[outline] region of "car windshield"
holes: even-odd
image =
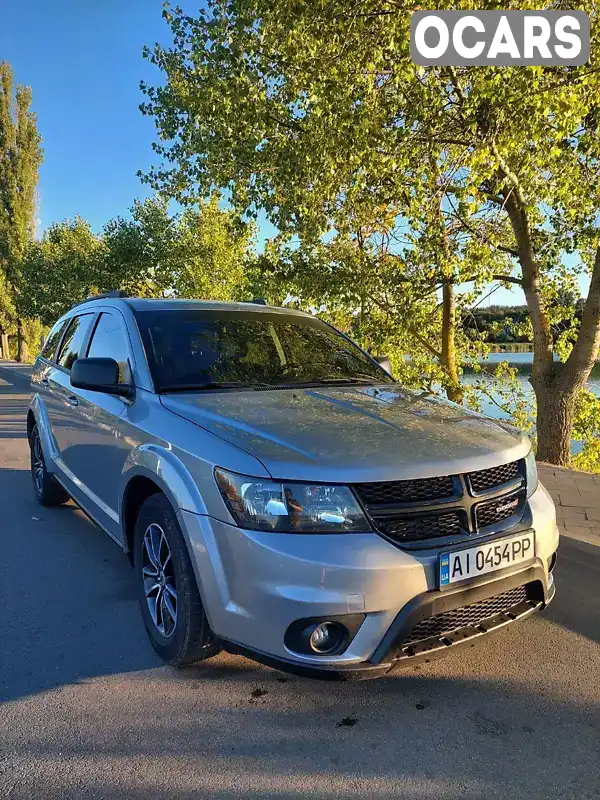
[[[391,377],[376,363],[348,339],[322,321],[315,318],[264,312],[223,311],[178,309],[136,311],[135,314],[156,388],[159,392],[201,389],[227,389],[363,383],[369,384],[393,382]]]

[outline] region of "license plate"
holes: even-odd
[[[535,535],[533,531],[505,539],[466,549],[441,554],[439,562],[440,580],[440,587],[447,586],[507,567],[531,560],[535,555]]]

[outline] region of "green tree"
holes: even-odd
[[[247,273],[253,257],[253,224],[242,223],[234,213],[219,206],[219,199],[216,194],[177,214],[170,214],[167,203],[161,198],[135,202],[129,219],[119,218],[111,221],[105,226],[102,239],[106,247],[105,278],[114,287],[123,288],[133,294],[149,296],[201,297],[220,300],[248,299]]]
[[[254,258],[254,224],[241,222],[235,213],[220,208],[217,194],[207,201],[201,202],[198,207],[185,210],[178,220],[180,263],[173,277],[173,288],[176,295],[182,297],[222,300],[249,300],[249,277]]]
[[[35,227],[36,193],[39,166],[42,160],[41,139],[38,133],[36,116],[31,112],[31,91],[29,87],[17,86],[14,92],[12,68],[3,61],[0,65],[0,304],[0,320],[3,351],[7,349],[7,335],[15,325],[19,336],[18,359],[26,358],[20,308],[18,303],[21,277],[21,262],[28,243],[33,238]]]
[[[599,152],[600,78],[596,68],[419,68],[411,62],[408,51],[410,10],[375,0],[327,2],[276,0],[213,0],[194,18],[168,7],[164,13],[173,33],[173,47],[157,47],[146,55],[164,72],[164,85],[144,88],[148,99],[141,110],[155,117],[159,135],[155,150],[164,162],[146,177],[155,187],[186,203],[216,187],[228,187],[236,210],[251,213],[263,207],[284,236],[297,236],[301,247],[346,231],[349,223],[357,239],[356,218],[372,229],[384,219],[382,237],[399,239],[408,230],[408,244],[388,249],[398,267],[389,271],[390,288],[401,285],[399,309],[425,288],[442,292],[439,353],[451,397],[457,391],[457,286],[473,277],[477,289],[496,277],[524,289],[535,345],[533,383],[537,398],[538,457],[556,463],[568,463],[576,402],[600,347]],[[591,285],[579,325],[574,309],[561,303],[577,285],[563,257],[576,252],[582,272],[589,272]],[[421,342],[436,326],[422,327],[422,318],[416,317]],[[585,3],[595,32],[596,3]],[[592,65],[599,56],[597,36],[592,37]],[[525,1],[513,7],[535,8],[537,3]],[[448,2],[437,2],[436,9],[456,7]],[[556,333],[557,319],[568,322]]]
[[[132,295],[147,297],[161,297],[172,288],[172,279],[178,259],[176,254],[178,237],[176,219],[168,212],[168,203],[159,197],[142,201],[135,200],[129,218],[118,217],[108,222],[104,227],[102,236],[107,248],[105,260],[106,277],[112,288],[120,288]]]
[[[52,324],[74,304],[107,286],[104,265],[108,250],[101,238],[93,233],[89,224],[79,216],[72,220],[54,224],[44,233],[39,241],[31,242],[26,251],[22,262],[20,304],[25,316],[38,318],[46,325]]]
[[[74,304],[95,293],[123,289],[132,295],[148,297],[174,296],[179,297],[200,297],[222,300],[249,299],[247,272],[253,260],[253,225],[241,224],[233,213],[219,208],[218,197],[214,197],[179,214],[169,214],[167,204],[159,199],[136,201],[128,218],[117,218],[108,222],[100,235],[95,234],[88,223],[79,217],[52,225],[38,241],[31,242],[25,252],[21,267],[19,304],[25,316],[38,318],[48,326]]]

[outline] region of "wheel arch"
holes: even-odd
[[[33,429],[36,424],[36,419],[33,410],[29,407],[27,414],[27,437],[29,442],[31,442],[31,438],[33,431]]]
[[[144,475],[134,475],[126,486],[122,504],[122,524],[124,548],[131,563],[133,563],[133,547],[135,526],[139,511],[144,502],[151,496],[158,493],[164,493],[162,488],[150,478]]]
[[[123,546],[131,562],[133,558],[133,537],[137,516],[143,502],[150,496],[159,492],[165,495],[176,513],[183,509],[199,514],[206,514],[206,508],[197,486],[192,477],[181,461],[171,451],[156,445],[143,445],[131,453],[123,470],[120,509],[120,518],[123,540]]]

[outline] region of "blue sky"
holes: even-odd
[[[125,213],[136,197],[146,196],[150,191],[137,179],[136,170],[148,168],[152,160],[151,144],[154,133],[152,120],[141,116],[137,106],[143,99],[138,85],[141,79],[157,82],[160,75],[141,55],[143,45],[168,40],[168,27],[161,17],[162,0],[3,0],[0,40],[0,56],[13,66],[16,82],[32,86],[34,108],[43,140],[44,162],[40,170],[39,213],[42,229],[54,221],[80,214],[98,230],[110,217]]]
[[[107,220],[118,215],[126,215],[135,198],[149,196],[150,190],[135,176],[138,169],[146,170],[154,160],[151,145],[155,134],[152,119],[142,117],[138,107],[143,98],[139,88],[140,79],[154,84],[160,81],[160,74],[142,56],[142,47],[158,41],[168,45],[170,30],[161,15],[163,0],[2,0],[2,26],[0,30],[0,58],[12,64],[16,82],[32,86],[33,106],[43,140],[44,162],[40,171],[39,196],[39,223],[42,230],[53,222],[81,214],[98,232]],[[482,304],[524,302],[522,292],[499,289]],[[194,13],[200,5],[200,0],[179,0],[186,12]],[[272,234],[272,228],[262,222],[259,239]]]

